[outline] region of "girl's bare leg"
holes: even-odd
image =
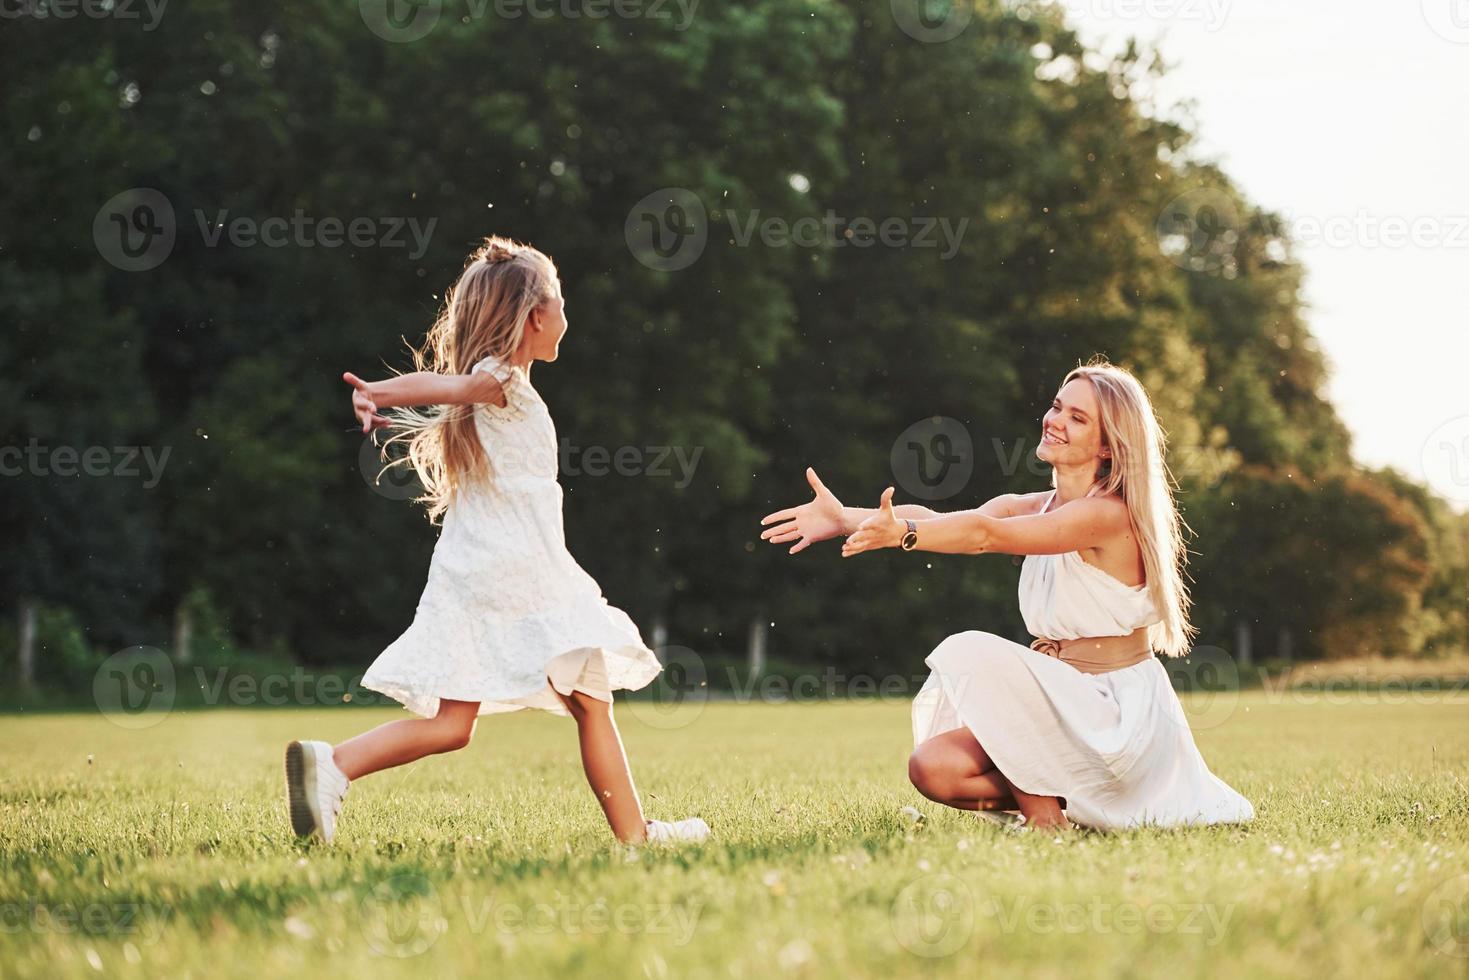
[[[429,755],[457,750],[469,744],[475,728],[479,702],[441,700],[436,716],[431,719],[407,719],[387,723],[334,747],[333,758],[339,769],[351,780],[374,772],[408,763]]]
[[[597,799],[615,836],[624,843],[641,843],[646,840],[647,828],[621,739],[612,714],[612,704],[579,691],[574,691],[569,695],[558,695],[567,706],[577,723],[581,755],[587,780]]]
[[[1068,827],[1058,799],[1023,793],[1014,787],[995,766],[969,728],[960,728],[937,736],[919,745],[909,759],[909,775],[913,785],[928,798],[948,806],[967,810],[990,809],[1012,802],[1023,813],[1029,826],[1048,827]]]

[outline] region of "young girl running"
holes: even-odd
[[[662,669],[628,615],[606,602],[599,587],[565,549],[557,438],[547,407],[529,382],[532,361],[554,361],[567,326],[558,273],[549,257],[529,246],[494,236],[472,254],[415,360],[418,372],[371,384],[346,373],[363,431],[394,427],[423,486],[430,519],[444,519],[414,623],[369,666],[362,685],[395,698],[420,717],[388,723],[336,746],[320,741],[293,741],[285,751],[289,814],[296,834],[332,840],[339,811],[352,779],[466,746],[481,715],[534,707],[575,718],[586,777],[617,839],[626,843],[704,840],[710,832],[703,820],[645,821],[612,712],[612,690],[644,688]]]

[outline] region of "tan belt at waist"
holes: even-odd
[[[1099,674],[1134,666],[1154,657],[1148,639],[1148,626],[1143,626],[1124,636],[1089,637],[1065,640],[1037,638],[1030,645],[1032,649],[1063,661],[1080,671],[1092,674]]]

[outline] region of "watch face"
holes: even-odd
[[[901,545],[904,550],[911,550],[916,546],[917,540],[917,533],[914,531],[909,531],[904,536],[902,540]]]

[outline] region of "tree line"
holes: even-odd
[[[912,670],[945,634],[974,627],[1020,636],[1015,560],[890,554],[844,563],[830,546],[792,557],[759,541],[759,516],[804,498],[808,464],[848,503],[872,506],[885,485],[944,510],[1046,487],[1049,474],[1031,465],[1041,417],[1066,370],[1097,353],[1135,370],[1156,399],[1190,539],[1199,641],[1257,657],[1417,656],[1463,650],[1469,637],[1469,524],[1413,477],[1353,462],[1350,435],[1325,394],[1326,363],[1304,317],[1300,267],[1280,218],[1253,205],[1221,170],[1193,154],[1188,127],[1153,110],[1147,83],[1165,69],[1148,49],[1101,57],[1047,7],[969,0],[949,8],[952,38],[925,4],[762,0],[699,7],[688,16],[518,17],[430,2],[411,21],[374,21],[371,4],[198,1],[169,7],[149,26],[109,17],[17,18],[0,35],[6,66],[0,266],[4,555],[5,677],[75,686],[111,651],[135,645],[262,652],[308,664],[365,664],[411,620],[436,533],[391,477],[373,485],[374,451],[352,427],[342,370],[373,377],[403,368],[473,242],[492,232],[532,241],[559,262],[571,325],[560,362],[533,372],[561,435],[567,533],[572,552],[646,632],[709,656],[742,649],[758,623],[774,657],[869,671]]]

